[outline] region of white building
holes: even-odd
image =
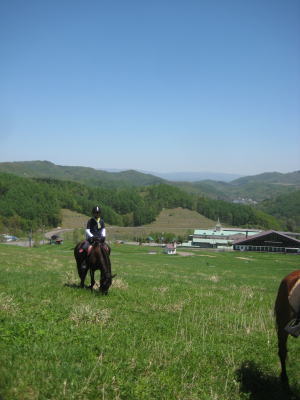
[[[189,237],[189,241],[182,244],[183,246],[205,248],[232,248],[233,242],[247,238],[257,234],[261,232],[261,230],[253,229],[227,228],[223,228],[219,220],[218,221],[215,227],[211,229],[198,229],[194,230],[194,234]]]
[[[167,244],[164,249],[164,253],[169,254],[169,255],[176,254],[176,242],[172,243],[174,244]]]

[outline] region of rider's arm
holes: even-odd
[[[86,235],[87,239],[94,236],[91,232],[90,229],[86,229]]]
[[[86,239],[88,239],[94,236],[92,232],[91,233],[92,221],[91,219],[87,222],[87,226],[85,231],[86,233]]]
[[[106,233],[105,224],[103,219],[102,218],[100,222],[101,228],[101,229],[100,233],[103,238],[107,237],[106,236]]]

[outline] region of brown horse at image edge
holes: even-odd
[[[285,277],[281,282],[278,290],[277,297],[275,303],[275,313],[276,323],[278,342],[278,354],[280,359],[281,365],[281,381],[288,383],[288,378],[286,370],[287,346],[287,341],[289,333],[285,329],[294,318],[299,317],[299,309],[295,310],[291,305],[291,295],[297,285],[297,292],[300,287],[300,270],[296,270]]]

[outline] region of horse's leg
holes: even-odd
[[[283,330],[285,329],[281,328],[278,328],[278,333],[277,331],[278,339],[278,354],[280,359],[281,365],[281,372],[280,376],[283,383],[288,383],[288,378],[286,370],[286,366],[287,350],[287,345],[288,333]]]
[[[93,289],[93,287],[95,283],[94,275],[94,271],[95,272],[93,268],[90,268],[90,273],[91,283],[90,287],[92,291]]]
[[[88,269],[87,264],[86,266],[86,262],[87,261],[79,259],[81,260],[77,260],[77,268],[78,274],[80,278],[80,287],[83,288],[84,288],[84,284]]]
[[[284,329],[287,324],[291,318],[291,310],[288,299],[288,288],[287,284],[285,280],[283,280],[280,285],[277,296],[275,304],[275,312],[277,329],[278,345],[278,355],[280,360],[281,366],[281,372],[280,376],[283,383],[288,384],[288,378],[286,369],[287,349],[287,344],[288,334]]]
[[[81,281],[80,286],[82,288],[84,288],[84,284],[85,280],[88,270],[88,269],[86,265],[87,264],[83,264],[81,265],[80,276]]]

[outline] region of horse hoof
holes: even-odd
[[[283,384],[287,384],[287,386],[289,382],[288,377],[286,373],[281,373],[280,377],[281,381]]]

